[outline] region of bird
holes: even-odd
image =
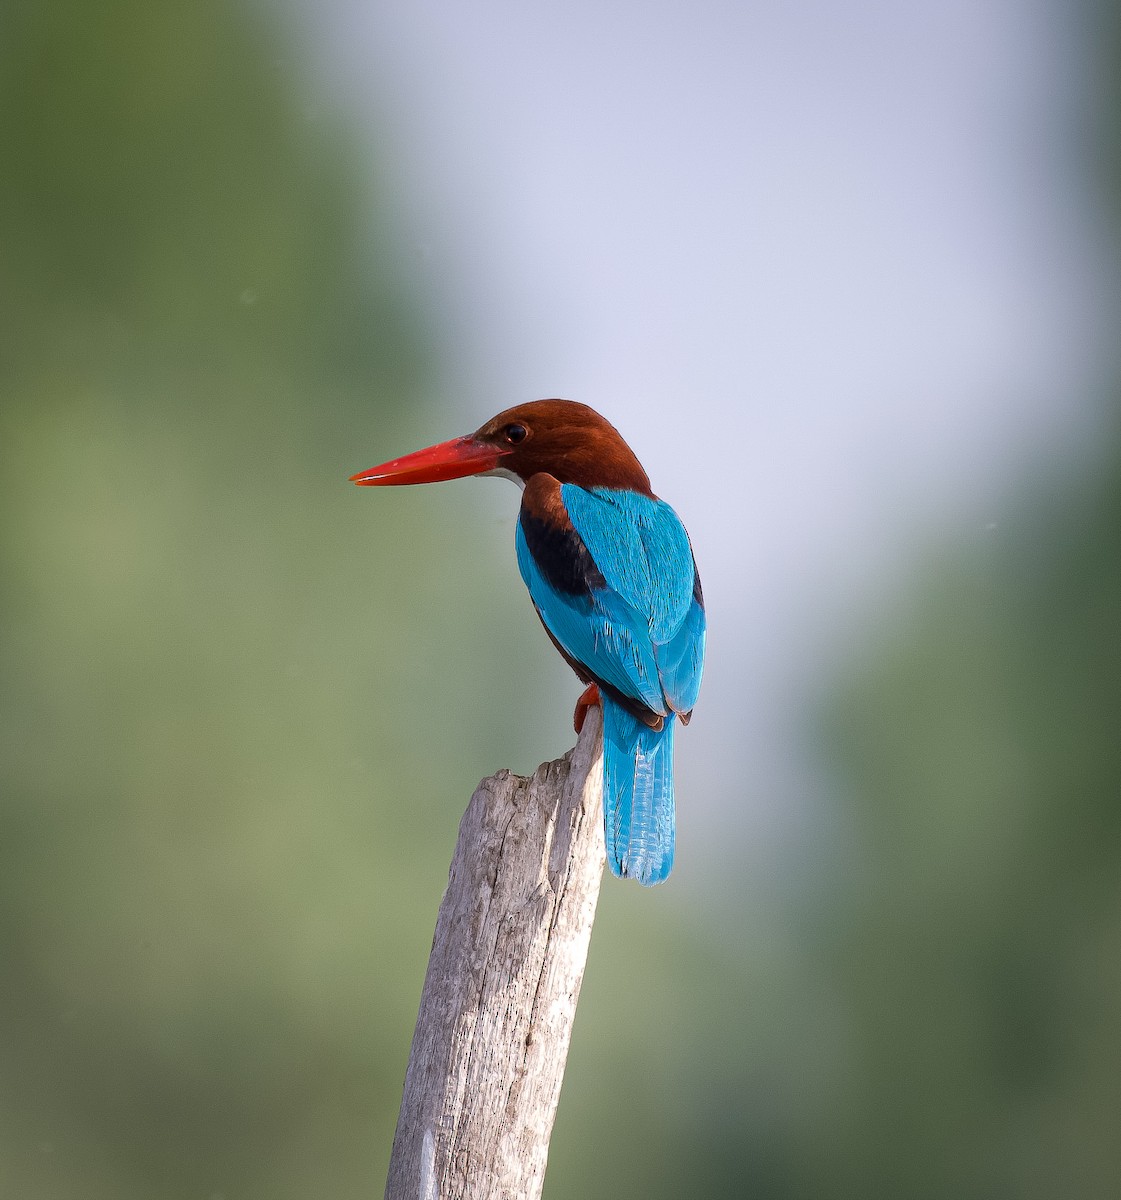
[[[604,826],[607,860],[613,874],[649,886],[665,881],[673,868],[676,831],[673,762],[675,726],[688,724],[698,696],[704,665],[706,621],[703,593],[689,536],[672,507],[653,493],[647,472],[614,426],[591,407],[571,400],[549,399],[523,403],[500,412],[473,433],[434,445],[353,475],[349,480],[359,486],[411,485],[475,476],[511,478],[523,491],[514,537],[518,567],[538,616],[553,644],[587,687],[577,703],[573,721],[578,734],[590,705],[602,706]]]

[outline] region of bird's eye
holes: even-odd
[[[512,444],[518,444],[525,440],[528,434],[528,430],[521,424],[514,423],[508,425],[504,428],[503,433],[506,441]]]

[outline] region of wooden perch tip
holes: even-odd
[[[529,1200],[539,1197],[605,861],[602,821],[602,747],[600,711],[591,709],[573,751],[524,778],[504,770],[480,782],[463,817],[438,918],[410,1054],[385,1195],[387,1200]]]

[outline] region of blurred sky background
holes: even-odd
[[[617,424],[691,531],[710,609],[710,656],[700,706],[678,749],[679,852],[673,879],[653,892],[605,880],[551,1154],[546,1197],[1101,1197],[1121,1195],[1121,738],[1121,446],[1117,418],[1119,27],[1113,4],[706,5],[245,3],[58,2],[0,12],[0,1197],[100,1200],[370,1195],[381,1190],[433,924],[461,812],[478,778],[506,765],[523,773],[568,749],[577,683],[539,631],[511,552],[517,492],[496,479],[372,493],[346,484],[353,471],[474,428],[504,406],[546,395],[589,402]]]
[[[406,274],[446,321],[440,395],[452,412],[432,433],[470,429],[509,403],[549,394],[580,399],[607,412],[637,449],[660,492],[678,506],[691,529],[713,613],[703,721],[681,755],[682,789],[714,852],[733,820],[737,858],[809,794],[798,716],[852,632],[880,618],[933,538],[999,535],[1000,511],[1014,482],[1057,456],[1084,453],[1100,425],[1099,395],[1117,318],[1113,258],[1086,182],[1089,25],[1081,7],[1032,3],[883,5],[759,4],[377,5],[331,0],[306,8],[302,27],[328,92],[359,116],[392,157]],[[513,500],[503,494],[479,501],[505,515]],[[729,769],[734,744],[744,770]]]

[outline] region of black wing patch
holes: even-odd
[[[530,512],[523,506],[519,519],[528,549],[546,582],[556,591],[575,596],[589,595],[592,590],[606,587],[606,581],[583,542],[570,522],[560,523],[549,514],[541,515]]]

